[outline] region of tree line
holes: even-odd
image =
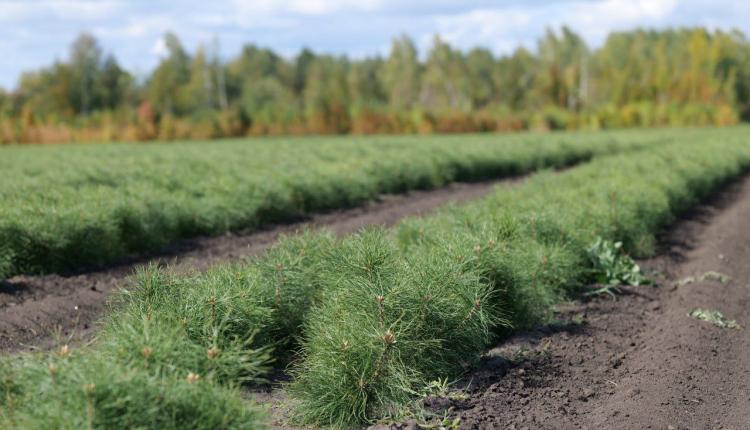
[[[461,52],[437,36],[422,58],[413,40],[404,35],[393,40],[389,54],[357,60],[304,50],[290,59],[248,43],[235,58],[221,60],[216,40],[189,54],[176,35],[169,33],[164,38],[167,53],[146,79],[137,79],[104,51],[91,34],[82,34],[72,43],[68,59],[22,75],[14,91],[0,91],[0,142],[52,142],[205,138],[269,134],[416,133],[613,128],[618,127],[680,125],[727,125],[750,119],[750,45],[742,32],[688,28],[660,30],[641,29],[610,34],[602,46],[593,50],[571,29],[548,30],[533,51],[520,47],[508,55],[497,56],[483,47]]]

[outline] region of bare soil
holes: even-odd
[[[519,180],[511,178],[477,183],[455,183],[443,188],[427,191],[415,191],[397,195],[385,195],[374,201],[359,207],[311,216],[294,222],[269,227],[261,231],[230,233],[216,237],[205,237],[180,241],[153,255],[129,257],[114,265],[105,268],[69,274],[53,274],[37,276],[19,276],[0,282],[0,351],[21,351],[47,348],[59,342],[77,342],[90,338],[112,292],[126,285],[137,266],[151,263],[168,264],[172,270],[183,272],[202,270],[219,263],[234,262],[261,252],[273,244],[280,235],[292,233],[303,228],[327,228],[340,235],[350,233],[368,225],[392,225],[404,217],[422,215],[448,203],[466,201],[484,196],[500,183],[510,184]]]
[[[450,394],[426,399],[423,404],[438,417],[460,418],[460,429],[750,429],[750,330],[726,329],[688,316],[694,308],[717,310],[744,327],[750,328],[750,178],[749,176],[692,213],[663,237],[660,256],[641,263],[657,282],[657,286],[629,287],[615,300],[605,297],[577,301],[559,307],[556,323],[517,335],[487,352],[479,369],[457,383]],[[723,283],[715,276],[700,280],[706,272],[716,272],[732,278]],[[380,427],[418,428],[416,420],[400,424]]]

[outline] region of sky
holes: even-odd
[[[482,0],[187,0],[177,1],[155,0],[0,0],[0,87],[15,88],[21,72],[37,69],[68,57],[69,46],[78,34],[85,31],[96,36],[105,52],[112,53],[124,67],[139,76],[146,76],[164,54],[163,33],[174,31],[190,52],[201,44],[211,44],[214,38],[218,39],[222,57],[228,58],[237,54],[244,43],[252,43],[272,49],[290,58],[305,46],[319,52],[349,55],[355,58],[387,53],[393,37],[403,34],[411,36],[424,53],[436,34],[462,50],[481,45],[499,54],[508,53],[520,45],[533,49],[546,28],[567,25],[581,35],[593,47],[600,46],[609,32],[639,27],[658,28],[701,25],[711,28],[737,28],[750,35],[750,0],[530,0],[526,1]]]

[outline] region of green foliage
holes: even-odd
[[[167,367],[152,369],[125,364],[100,351],[73,350],[64,347],[54,353],[20,358],[4,358],[0,364],[0,377],[2,381],[3,395],[0,405],[0,427],[12,429],[41,428],[72,429],[98,428],[117,429],[135,428],[148,429],[258,429],[264,427],[265,416],[258,408],[242,400],[236,389],[220,386],[198,374],[176,371]]]
[[[283,236],[267,253],[253,261],[249,275],[258,286],[257,297],[261,297],[272,310],[272,320],[269,331],[278,350],[285,351],[294,349],[308,310],[317,302],[321,300],[323,282],[320,277],[326,269],[329,253],[335,244],[333,235],[327,232],[307,232],[291,236]]]
[[[329,259],[325,275],[324,298],[309,316],[306,327],[307,337],[301,366],[296,370],[296,381],[292,389],[300,402],[303,422],[347,427],[385,413],[411,398],[417,386],[440,375],[453,374],[472,365],[489,339],[490,328],[501,323],[494,312],[489,290],[482,282],[473,259],[459,249],[401,255],[383,230],[366,230],[347,239],[336,248]]]
[[[708,271],[701,275],[699,279],[702,281],[708,280],[712,280],[720,282],[722,284],[726,284],[733,280],[729,276],[719,272],[713,271]]]
[[[300,352],[292,364],[293,381],[289,387],[296,410],[296,419],[305,424],[346,428],[372,422],[381,416],[396,416],[434,380],[456,377],[473,366],[490,343],[511,331],[549,320],[550,307],[591,280],[592,270],[610,270],[605,279],[632,280],[632,268],[615,243],[636,256],[653,252],[654,234],[680,214],[750,167],[750,149],[741,129],[706,132],[671,131],[592,135],[576,135],[577,144],[561,144],[548,158],[517,151],[513,166],[521,171],[545,166],[569,164],[577,147],[578,156],[609,153],[565,172],[542,172],[515,187],[500,187],[488,197],[468,204],[448,207],[431,216],[406,220],[394,229],[370,228],[338,241],[327,233],[310,233],[284,238],[267,254],[240,265],[216,268],[204,274],[175,276],[160,268],[146,268],[124,293],[96,343],[88,350],[18,357],[3,363],[5,402],[12,401],[0,424],[23,427],[80,427],[100,418],[103,427],[215,427],[242,428],[257,425],[257,412],[239,400],[235,384],[261,380],[273,359],[288,360],[290,350]],[[434,158],[427,160],[411,159],[396,178],[382,174],[380,188],[417,187],[439,169]],[[451,166],[451,177],[481,177],[499,167],[469,157]],[[380,172],[394,171],[397,155],[380,159]],[[62,357],[70,361],[70,371],[49,371]],[[666,142],[636,152],[646,142]],[[68,379],[52,382],[58,373]],[[312,190],[327,182],[311,183]],[[596,152],[587,145],[600,144]]]
[[[587,250],[592,267],[592,273],[596,282],[600,287],[590,294],[607,293],[612,295],[612,290],[621,285],[639,286],[647,282],[647,281],[639,266],[634,260],[624,253],[622,246],[622,242],[612,242],[598,237],[594,243]]]
[[[588,159],[597,154],[637,148],[665,139],[661,132],[634,136],[627,133],[612,133],[603,141],[592,135],[535,137],[531,136],[469,136],[432,138],[402,137],[378,138],[258,140],[190,143],[183,145],[131,145],[0,148],[0,170],[5,175],[0,188],[0,278],[22,273],[52,272],[104,264],[129,253],[154,250],[175,239],[245,229],[294,218],[299,215],[359,204],[383,193],[433,188],[452,181],[471,181],[530,172],[540,167],[563,167]]]
[[[712,281],[717,281],[722,284],[726,284],[733,280],[729,276],[719,272],[713,271],[709,271],[697,277],[695,276],[689,276],[679,280],[673,284],[677,287],[683,287],[689,284],[697,282]]]
[[[273,320],[271,309],[264,305],[263,298],[254,294],[253,285],[239,272],[232,271],[228,268],[216,269],[195,278],[176,279],[165,274],[154,266],[139,271],[133,288],[124,291],[119,298],[122,302],[120,311],[108,320],[101,338],[102,346],[123,362],[149,367],[167,365],[176,370],[196,372],[208,378],[224,382],[237,381],[253,381],[262,377],[268,369],[272,358],[269,353],[270,341],[266,333]]]
[[[743,328],[734,320],[727,319],[720,311],[707,309],[695,308],[687,315],[693,318],[710,323],[721,328],[736,329],[740,330]]]
[[[208,48],[202,45],[190,53],[172,32],[162,38],[163,58],[143,83],[121,68],[112,56],[105,57],[93,36],[83,33],[73,42],[69,59],[22,75],[13,103],[0,103],[0,142],[50,142],[200,138],[267,134],[412,133],[579,129],[664,126],[729,125],[750,118],[750,52],[747,38],[737,31],[709,30],[700,27],[659,30],[638,30],[611,33],[601,47],[592,50],[572,28],[549,29],[539,40],[535,51],[518,48],[510,55],[497,56],[479,47],[464,53],[438,38],[421,56],[414,41],[404,34],[394,39],[388,56],[354,59],[304,50],[291,60],[272,51],[249,44],[225,64],[219,57],[218,39]],[[144,106],[155,109],[152,115],[140,115]]]
[[[488,198],[426,218],[405,221],[395,232],[396,248],[380,234],[361,234],[340,244],[341,261],[328,263],[338,278],[323,290],[327,293],[320,305],[311,309],[305,330],[302,356],[292,388],[302,422],[344,428],[367,422],[390,413],[432,379],[455,376],[477,359],[494,334],[506,333],[509,324],[518,329],[544,320],[551,305],[591,279],[591,272],[610,269],[606,281],[638,282],[640,277],[626,257],[620,256],[615,241],[634,253],[647,253],[657,230],[727,180],[750,168],[750,150],[740,135],[691,143],[681,142],[647,151],[601,158],[566,173],[541,173],[522,186],[499,190]],[[415,274],[435,274],[437,282],[430,297],[441,304],[434,308],[419,301],[427,284],[423,282],[409,283]],[[374,267],[371,279],[360,271],[364,267]],[[429,321],[425,330],[411,331],[422,326],[420,321]],[[482,305],[471,308],[472,296]],[[593,249],[589,246],[599,237],[603,239]],[[473,325],[464,328],[462,316]]]

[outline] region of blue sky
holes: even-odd
[[[536,40],[548,26],[557,27],[565,23],[578,32],[593,46],[600,45],[608,32],[641,26],[658,28],[685,25],[703,25],[712,28],[738,28],[750,34],[750,0],[572,0],[568,1],[438,0],[187,0],[181,1],[140,0],[0,0],[0,87],[13,88],[21,72],[49,64],[55,59],[65,59],[71,42],[81,30],[91,32],[99,39],[105,51],[114,53],[123,66],[141,76],[154,67],[163,51],[162,35],[169,30],[176,32],[190,51],[218,36],[223,57],[235,55],[243,44],[249,42],[272,48],[289,57],[305,46],[317,51],[346,54],[355,57],[387,53],[390,41],[396,35],[407,33],[415,39],[421,49],[427,49],[434,34],[438,34],[460,48],[484,46],[498,53],[507,53],[520,44],[533,49]]]

